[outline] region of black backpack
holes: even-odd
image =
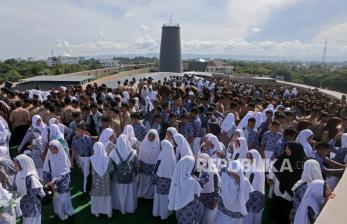
[[[133,156],[133,152],[130,153],[126,160],[123,160],[119,153],[117,149],[116,150],[117,156],[119,157],[120,161],[120,163],[115,165],[117,166],[116,167],[115,174],[117,182],[123,184],[127,184],[132,183],[135,172],[135,165],[134,161],[129,161]]]

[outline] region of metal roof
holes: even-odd
[[[29,78],[23,79],[22,78],[21,82],[31,82],[35,81],[42,82],[42,81],[49,82],[62,82],[60,81],[67,82],[81,82],[86,80],[95,79],[95,77],[93,76],[80,76],[62,75],[57,75],[55,76],[37,76]]]

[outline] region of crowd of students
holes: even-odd
[[[237,223],[252,224],[262,224],[265,201],[269,207],[269,222],[277,224],[310,224],[314,222],[328,198],[334,198],[333,190],[347,165],[347,109],[346,98],[332,99],[316,90],[301,91],[278,85],[253,85],[218,79],[181,76],[174,76],[154,82],[151,78],[126,80],[113,89],[103,85],[60,87],[46,92],[38,89],[20,92],[3,89],[0,95],[0,201],[9,201],[14,197],[13,190],[21,194],[19,206],[13,207],[2,205],[0,216],[1,223],[14,223],[16,218],[21,217],[23,223],[41,224],[41,203],[45,195],[44,186],[54,190],[53,205],[55,215],[61,220],[72,222],[75,214],[70,195],[71,169],[79,169],[83,177],[83,197],[90,197],[91,213],[97,217],[104,214],[111,218],[114,209],[124,214],[136,212],[138,198],[153,199],[152,215],[163,220],[174,214],[178,224],[204,223],[209,224]]]

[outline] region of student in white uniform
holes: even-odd
[[[153,199],[154,195],[153,174],[154,167],[161,150],[160,147],[160,141],[158,132],[154,129],[149,130],[144,139],[141,143],[139,149],[139,153],[138,158],[140,175],[139,176],[139,181],[138,198]]]
[[[173,212],[168,210],[168,196],[171,183],[171,179],[173,176],[175,168],[177,162],[172,144],[167,140],[163,140],[161,143],[161,149],[162,149],[160,153],[154,169],[155,181],[155,191],[154,196],[153,209],[152,213],[154,217],[159,217],[163,220],[168,218]]]
[[[242,160],[246,159],[248,151],[248,145],[246,139],[243,137],[239,137],[234,143],[233,145],[233,149],[232,160]]]
[[[93,154],[90,159],[91,163],[91,167],[92,183],[90,195],[91,195],[91,213],[97,217],[101,214],[106,214],[109,218],[112,217],[112,195],[111,178],[114,168],[113,164],[110,160],[105,149],[105,148],[101,142],[96,142],[93,147]]]
[[[221,174],[221,188],[219,194],[220,198],[218,206],[218,210],[215,222],[215,224],[226,224],[224,223],[233,224],[242,224],[244,216],[248,215],[246,204],[249,199],[250,193],[254,191],[252,186],[246,177],[244,176],[242,164],[237,160],[233,160],[235,161],[231,161],[228,167],[228,171]]]
[[[302,201],[299,206],[295,216],[294,223],[295,224],[313,224],[318,216],[325,203],[328,198],[332,198],[335,196],[334,195],[329,188],[326,183],[322,180],[313,180],[309,185],[308,189],[307,189]]]
[[[135,150],[131,147],[129,142],[127,138],[123,133],[118,138],[116,144],[116,148],[111,151],[110,156],[115,165],[115,171],[113,172],[112,185],[112,194],[113,208],[120,211],[123,214],[130,213],[134,213],[137,207],[137,185],[136,181],[137,177],[137,154]]]
[[[54,189],[55,195],[53,200],[54,212],[60,219],[64,221],[67,217],[67,215],[70,220],[74,214],[74,210],[72,206],[70,190],[70,167],[71,167],[69,159],[66,153],[62,144],[57,140],[52,140],[49,144],[49,149],[46,158],[44,162],[43,170],[43,174],[45,182]]]
[[[253,149],[247,153],[247,158],[250,162],[249,167],[245,171],[245,175],[250,182],[254,190],[250,195],[250,200],[248,201],[252,204],[247,205],[250,209],[247,214],[244,218],[243,223],[246,224],[262,224],[262,217],[265,204],[265,168],[260,154],[257,150]]]

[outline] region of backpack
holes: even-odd
[[[120,160],[120,163],[117,165],[116,166],[115,174],[117,182],[123,184],[128,184],[132,182],[133,180],[134,175],[135,171],[135,163],[132,161],[129,162],[133,155],[133,152],[130,153],[126,160],[123,160],[120,155],[117,149],[116,148],[116,152]]]

